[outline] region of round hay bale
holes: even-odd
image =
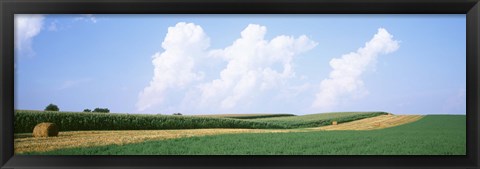
[[[332,124],[333,125],[337,125],[337,121],[333,121]]]
[[[33,131],[33,136],[36,137],[45,137],[58,136],[59,130],[57,126],[53,123],[48,123],[44,122],[46,123],[40,123],[36,125]]]

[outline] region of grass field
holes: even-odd
[[[333,113],[326,113],[312,114],[300,116],[280,117],[267,118],[253,119],[248,121],[258,122],[262,122],[273,123],[279,125],[290,126],[291,128],[314,127],[323,126],[332,124],[332,121],[336,121],[339,123],[343,123],[361,119],[382,115],[389,114],[385,112],[335,112]]]
[[[279,117],[283,117],[296,116],[293,114],[216,114],[212,115],[194,115],[197,117],[209,117],[226,118],[243,119],[255,119],[266,118]]]
[[[44,152],[30,152],[24,154],[75,155],[466,155],[466,117],[462,115],[428,115],[415,122],[385,129],[362,131],[321,131],[276,133],[257,133],[229,134],[173,139],[157,141],[146,141],[142,143],[127,144],[122,146],[118,145],[99,146],[84,148],[73,148]]]

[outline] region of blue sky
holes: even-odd
[[[15,109],[43,110],[49,103],[57,104],[62,111],[81,111],[87,108],[105,107],[117,113],[168,114],[179,112],[186,114],[247,113],[282,113],[305,114],[338,111],[385,111],[397,114],[466,114],[466,22],[465,15],[15,15]]]

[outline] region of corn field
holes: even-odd
[[[285,126],[277,125],[273,123],[248,121],[226,118],[195,117],[189,116],[155,115],[143,115],[121,114],[115,114],[111,113],[107,114],[101,113],[67,112],[32,111],[31,111],[18,110],[15,112],[14,133],[31,133],[36,124],[43,122],[51,122],[57,124],[61,131],[72,131],[95,130],[145,130],[168,129],[186,129],[209,128],[252,128],[267,129],[265,128],[279,129],[286,128]]]
[[[30,133],[37,124],[43,122],[48,122],[55,123],[60,129],[60,131],[78,131],[101,130],[148,130],[171,129],[190,129],[213,128],[268,129],[289,129],[294,128],[317,127],[329,125],[334,121],[341,123],[372,117],[388,113],[382,112],[328,113],[299,116],[286,116],[280,117],[276,116],[253,119],[237,119],[226,117],[217,117],[187,116],[161,115],[122,114],[108,113],[65,112],[45,111],[17,110],[15,112],[14,133]]]

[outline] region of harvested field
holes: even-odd
[[[316,128],[314,129],[327,130],[366,130],[381,129],[396,126],[403,124],[409,123],[420,119],[424,116],[418,115],[383,115],[354,121],[335,125],[325,126]]]
[[[276,124],[278,125],[289,126],[289,128],[306,128],[319,127],[324,126],[331,125],[333,121],[337,121],[338,124],[349,122],[361,119],[373,117],[383,115],[389,114],[385,112],[332,112],[330,113],[325,113],[311,114],[299,116],[281,117],[264,118],[248,120],[254,122],[264,122]]]
[[[98,146],[114,144],[119,145],[141,142],[149,140],[158,140],[180,138],[196,136],[201,136],[221,134],[242,133],[251,133],[274,132],[286,132],[289,130],[273,130],[251,129],[189,129],[187,130],[133,130],[111,131],[78,131],[60,132],[58,137],[38,138],[32,137],[31,134],[17,134],[14,143],[15,153],[19,153],[35,151],[41,152],[65,148]]]
[[[366,130],[379,129],[396,126],[418,120],[423,117],[418,115],[382,115],[375,117],[369,118],[351,122],[343,123],[336,125],[313,128],[295,129],[196,129],[174,130],[133,130],[111,131],[78,131],[60,132],[58,137],[38,138],[31,137],[31,134],[16,134],[14,143],[15,149],[15,153],[34,152],[42,152],[66,148],[99,146],[115,144],[120,145],[143,142],[150,140],[160,140],[200,136],[224,134],[247,133],[260,133],[293,132],[305,132],[323,130]]]

